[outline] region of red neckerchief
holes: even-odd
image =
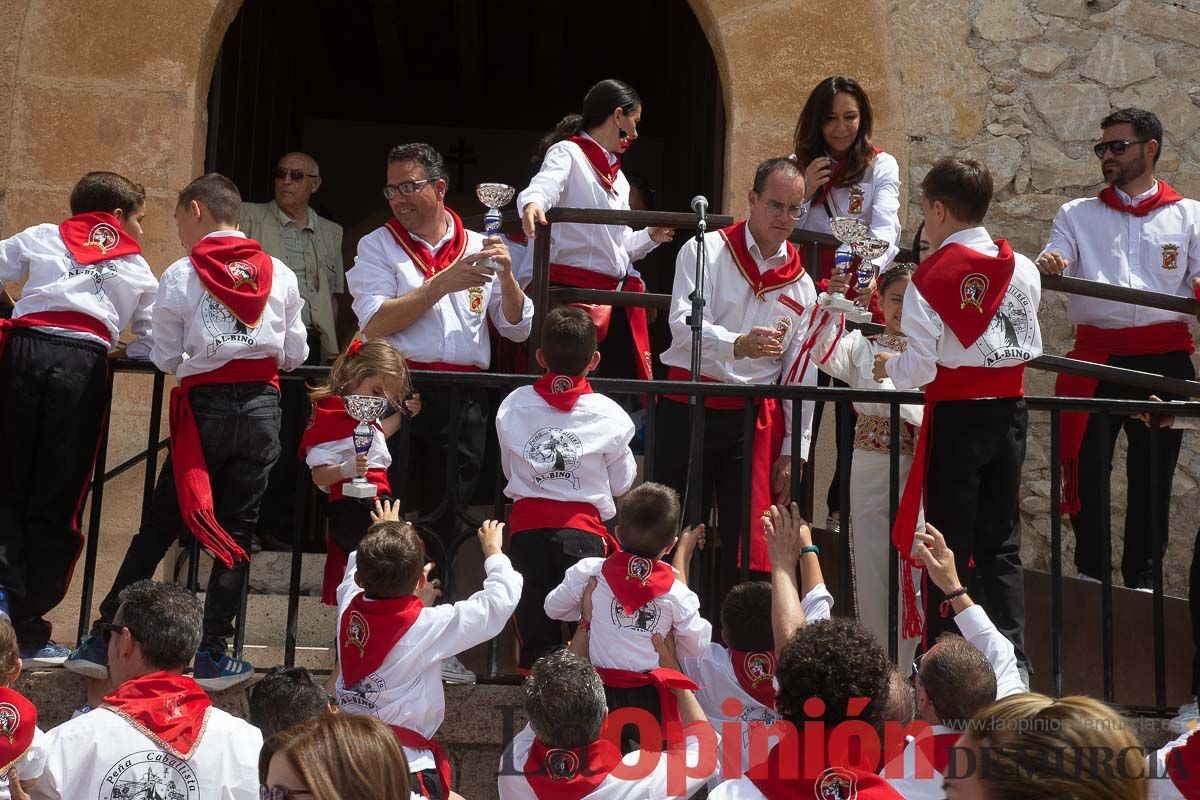
[[[358,423],[346,412],[343,397],[331,396],[323,399],[313,406],[308,424],[302,436],[298,454],[303,461],[309,450],[324,443],[350,439]],[[367,480],[378,487],[380,495],[390,494],[390,486],[386,470],[370,468],[366,476]],[[342,499],[342,485],[353,479],[344,479],[328,487],[330,502]],[[376,429],[382,431],[380,423],[376,420],[371,426]]]
[[[823,204],[830,194],[833,188],[837,187],[842,185],[842,180],[849,162],[848,153],[847,157],[838,162],[831,173],[828,181],[818,189],[811,202],[814,206]],[[872,147],[876,156],[884,152],[883,150],[877,147]]]
[[[670,565],[660,560],[627,552],[620,552],[607,557],[602,566],[601,571],[612,592],[627,614],[631,614],[671,589],[675,579],[674,571]]]
[[[102,707],[111,710],[176,758],[190,760],[205,731],[208,711],[212,705],[210,698],[191,677],[164,672],[157,672],[127,681],[102,699]]]
[[[74,259],[80,264],[89,265],[112,259],[141,253],[140,246],[133,236],[125,232],[119,220],[107,212],[95,212],[71,216],[60,224],[58,229],[61,238]]]
[[[431,252],[428,245],[412,236],[394,217],[386,222],[384,227],[391,233],[395,241],[406,253],[415,266],[420,270],[427,281],[462,258],[468,242],[466,231],[458,215],[449,208],[443,208],[451,220],[452,231],[450,240],[440,247],[436,253]]]
[[[268,300],[273,280],[273,263],[271,257],[263,251],[258,242],[242,236],[213,235],[203,238],[194,245],[190,254],[191,262],[204,288],[240,322],[249,327],[256,327],[259,323]]]
[[[938,774],[944,775],[949,765],[951,750],[962,735],[959,731],[953,732],[936,734],[933,738],[933,765]]]
[[[820,773],[810,768],[802,734],[797,730],[786,734],[770,751],[765,761],[749,770],[745,775],[767,800],[795,800],[799,798],[856,798],[860,800],[903,800],[903,796],[883,778],[874,772],[844,765],[855,759],[828,753],[828,737]],[[782,751],[795,747],[795,759],[791,754],[785,759]]]
[[[574,136],[565,139],[575,144],[580,148],[591,165],[598,180],[609,194],[616,194],[615,181],[620,170],[621,160],[620,156],[614,154],[615,160],[610,164],[609,159],[610,153],[597,142],[590,138],[582,136]]]
[[[580,800],[593,792],[622,760],[621,752],[608,737],[601,738],[584,747],[568,749],[549,748],[534,737],[523,771],[531,790],[539,800]]]
[[[1012,249],[1005,240],[997,240],[998,255],[990,256],[958,243],[944,245],[924,260],[913,275],[912,280],[922,295],[944,321],[964,348],[970,347],[986,330],[1000,307],[1015,270],[1015,259]]]
[[[369,600],[360,592],[351,602],[339,621],[338,648],[344,686],[353,686],[380,667],[390,651],[415,622],[424,606],[420,599],[414,595],[385,599]]]
[[[1156,191],[1150,196],[1133,205],[1126,203],[1120,196],[1114,186],[1106,186],[1098,195],[1098,199],[1104,204],[1112,209],[1138,217],[1144,217],[1161,207],[1177,202],[1183,199],[1171,186],[1164,181],[1158,179]]]
[[[741,688],[765,708],[775,709],[776,693],[773,683],[776,666],[775,653],[764,651],[743,651],[730,648],[729,653],[734,674]]]
[[[1200,798],[1200,734],[1193,732],[1182,744],[1172,749],[1167,755],[1165,763],[1167,774],[1177,790],[1186,798]]]
[[[593,393],[590,384],[586,377],[565,375],[547,372],[533,384],[533,388],[544,401],[551,406],[561,411],[569,412],[583,395]]]
[[[36,707],[25,697],[11,688],[0,687],[0,766],[0,774],[7,776],[8,772],[25,754],[32,744],[35,735],[38,715]]]
[[[718,230],[720,235],[727,245],[735,262],[743,276],[750,285],[756,297],[762,300],[765,293],[779,289],[801,280],[806,273],[800,255],[790,242],[784,242],[788,258],[785,263],[762,274],[756,261],[750,252],[746,242],[746,221],[742,220],[729,227]]]

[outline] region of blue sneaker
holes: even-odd
[[[19,654],[22,661],[22,670],[62,666],[71,654],[71,649],[58,645],[52,639],[40,648],[21,648]]]
[[[207,690],[219,691],[235,686],[252,678],[254,671],[253,665],[246,660],[234,658],[226,654],[221,655],[219,659],[214,659],[212,654],[206,650],[199,650],[195,656],[193,678],[199,685]]]
[[[3,587],[0,587],[0,616],[11,623],[11,614],[7,589]]]
[[[66,669],[92,679],[105,679],[109,676],[108,669],[107,646],[101,636],[94,634],[90,634],[83,641],[77,649],[72,651],[63,665]]]

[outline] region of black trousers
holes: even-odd
[[[372,523],[371,518],[375,500],[390,500],[388,495],[380,495],[374,498],[362,498],[346,497],[327,504],[326,513],[329,533],[332,539],[347,555],[356,549]]]
[[[440,800],[448,796],[449,788],[444,786],[440,775],[436,769],[428,769],[410,773],[410,789],[412,793],[424,798],[430,798],[430,800]]]
[[[933,438],[926,475],[925,518],[942,532],[950,549],[954,551],[960,578],[1000,631],[1014,644],[1018,660],[1027,663],[1023,648],[1024,610],[1023,569],[1020,558],[1021,530],[1018,499],[1029,417],[1023,398],[1004,399],[939,402],[933,410]],[[925,582],[924,593],[929,642],[942,632],[957,632],[951,614],[943,618],[938,610],[945,595],[930,581]],[[973,557],[975,569],[966,567]]]
[[[602,557],[606,555],[606,542],[602,537],[592,532],[573,529],[529,529],[513,535],[507,548],[514,567],[525,579],[514,617],[519,647],[519,666],[528,670],[540,658],[562,647],[561,622],[548,618],[544,609],[545,598],[562,580],[567,569],[586,557]]]
[[[1126,476],[1128,490],[1124,534],[1122,573],[1124,584],[1131,588],[1150,588],[1153,584],[1153,562],[1151,522],[1151,507],[1156,509],[1161,553],[1165,553],[1168,541],[1171,488],[1182,440],[1183,431],[1163,428],[1158,432],[1159,450],[1151,454],[1149,428],[1143,423],[1129,417],[1109,417],[1106,433],[1099,417],[1092,415],[1089,420],[1079,457],[1079,492],[1082,510],[1071,517],[1076,539],[1075,565],[1079,572],[1099,579],[1110,565],[1103,563],[1102,542],[1112,534],[1104,526],[1101,499],[1104,484],[1111,480],[1113,451],[1120,432],[1124,430],[1128,445]],[[1195,379],[1195,372],[1188,354],[1182,351],[1157,355],[1111,357],[1107,363],[1112,366],[1185,379]],[[1096,398],[1148,400],[1149,394],[1141,389],[1102,382],[1097,387]],[[1151,495],[1151,474],[1158,480],[1156,495]],[[1161,396],[1165,400],[1186,399],[1176,396]]]
[[[217,520],[239,546],[249,552],[250,537],[257,524],[259,507],[269,473],[280,454],[278,435],[280,421],[279,392],[274,386],[258,383],[200,385],[190,391],[190,399],[210,477]],[[137,535],[132,540],[111,589],[100,605],[100,622],[111,622],[119,606],[121,590],[139,580],[150,578],[183,528],[173,475],[172,458],[168,456],[158,478],[154,496]],[[218,657],[226,650],[226,641],[234,632],[233,622],[240,608],[243,585],[248,576],[249,565],[245,561],[230,569],[214,559],[206,591],[202,646]]]
[[[827,490],[827,508],[830,514],[840,513],[840,478],[843,467],[843,459],[847,462],[845,467],[848,475],[854,448],[849,446],[844,453],[837,431],[841,431],[843,416],[848,413],[853,414],[851,407],[833,404],[835,409],[835,446],[836,458],[833,475]],[[812,440],[814,448],[819,433],[823,414],[824,402],[815,403],[812,426]],[[822,371],[818,371],[817,380],[818,386],[832,386],[849,389],[849,384],[834,378]],[[842,520],[843,531],[847,520]]]
[[[604,691],[609,714],[623,708],[637,708],[646,711],[661,725],[662,717],[661,703],[657,689],[651,685],[631,688],[617,688],[605,686]],[[653,742],[642,740],[640,728],[633,724],[627,724],[622,727],[619,740],[622,755],[641,749],[657,752],[662,750],[662,741]]]
[[[50,639],[51,625],[43,617],[63,600],[83,541],[79,523],[85,492],[93,470],[102,424],[109,405],[107,349],[98,343],[21,329],[12,332],[0,362],[0,436],[6,455],[0,459],[0,585],[8,590],[12,621],[21,648],[40,648]]]

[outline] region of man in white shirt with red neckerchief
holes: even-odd
[[[442,156],[427,144],[398,145],[389,152],[385,193],[394,216],[385,225],[360,239],[355,265],[346,275],[354,310],[366,339],[385,338],[407,359],[410,369],[449,372],[478,372],[489,368],[491,353],[489,320],[502,337],[519,343],[528,339],[534,308],[513,276],[510,254],[498,236],[488,239],[464,228],[459,216],[445,205],[447,174]],[[408,453],[419,458],[422,491],[418,510],[430,513],[449,492],[449,501],[435,527],[447,547],[461,531],[454,512],[469,503],[480,474],[486,431],[486,395],[480,390],[460,390],[458,420],[450,419],[453,393],[449,388],[422,387],[423,411],[413,421]],[[390,473],[392,486],[399,491],[411,470],[399,453],[400,436],[390,442],[395,460]],[[451,427],[458,426],[456,477],[447,485],[445,461]],[[463,671],[458,678],[468,682],[472,677]]]
[[[803,357],[817,293],[796,249],[786,240],[803,206],[804,180],[794,161],[774,157],[759,164],[749,196],[749,218],[705,236],[707,262],[702,337],[701,380],[708,382],[754,385],[815,383],[815,372]],[[762,574],[769,570],[760,512],[774,502],[786,503],[790,496],[792,465],[793,402],[761,401],[752,452],[753,476],[751,487],[741,487],[743,448],[743,402],[740,398],[714,397],[705,400],[705,452],[690,457],[702,465],[704,486],[716,484],[715,500],[722,519],[730,522],[719,529],[722,551],[719,581],[721,595],[738,581],[741,532],[747,498],[751,505],[749,569]],[[677,259],[669,320],[673,345],[660,356],[671,380],[690,380],[692,330],[687,323],[695,281],[696,242],[693,238],[682,246]],[[656,479],[685,494],[689,459],[679,443],[688,442],[690,423],[687,395],[666,395],[658,405]],[[807,457],[811,432],[812,402],[803,402],[800,427],[801,455]]]
[[[1192,280],[1200,274],[1200,203],[1182,198],[1164,181],[1155,179],[1155,167],[1163,146],[1162,124],[1152,112],[1126,107],[1101,120],[1102,140],[1095,146],[1107,185],[1098,196],[1068,201],[1056,215],[1047,245],[1036,261],[1040,271],[1172,295],[1193,296]],[[1071,515],[1076,541],[1075,564],[1080,575],[1098,580],[1111,566],[1101,562],[1101,541],[1111,533],[1102,529],[1101,482],[1108,483],[1116,440],[1123,427],[1129,444],[1127,464],[1128,497],[1122,575],[1126,587],[1148,589],[1153,583],[1152,536],[1147,529],[1152,505],[1158,507],[1159,542],[1164,553],[1167,546],[1172,481],[1183,433],[1165,429],[1160,432],[1157,457],[1152,459],[1147,428],[1133,420],[1109,419],[1105,437],[1099,417],[1070,412],[1062,416],[1063,510]],[[1188,315],[1072,294],[1067,316],[1076,326],[1076,344],[1069,357],[1177,378],[1196,378],[1190,355],[1194,350]],[[1075,376],[1059,375],[1056,395],[1146,400],[1148,391]],[[1150,496],[1150,476],[1157,472],[1158,496]],[[1200,672],[1196,672],[1192,691],[1200,688]]]

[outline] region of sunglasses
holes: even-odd
[[[1094,145],[1093,150],[1097,158],[1103,158],[1105,154],[1106,150],[1110,150],[1114,155],[1119,156],[1124,154],[1128,146],[1135,144],[1145,144],[1150,140],[1139,140],[1135,141],[1125,140],[1113,140],[1115,141],[1101,142]]]
[[[314,792],[307,790],[299,790],[289,789],[278,785],[269,787],[260,784],[258,796],[260,800],[292,800],[292,798],[303,796],[314,796]]]
[[[407,196],[412,194],[425,185],[434,181],[431,179],[423,179],[415,181],[408,181],[404,183],[393,185],[387,185],[382,189],[384,197],[388,200],[392,199],[396,196]]]
[[[99,625],[102,637],[106,645],[110,642],[112,635],[122,630],[128,630],[135,639],[140,639],[137,633],[127,625],[114,623],[102,623]]]
[[[294,182],[299,182],[307,177],[312,178],[316,178],[320,176],[306,173],[298,169],[289,169],[281,167],[277,167],[274,171],[274,177],[278,180],[285,180],[289,178]]]

